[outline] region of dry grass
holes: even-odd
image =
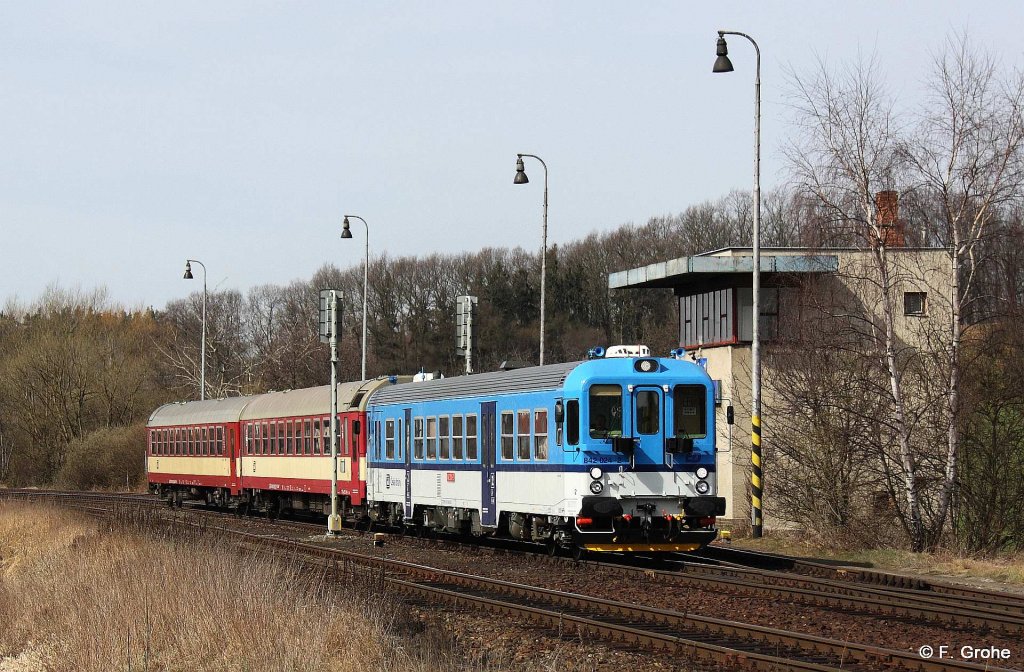
[[[423,672],[464,668],[452,652],[451,638],[403,617],[400,607],[382,595],[372,579],[332,574],[327,569],[298,569],[281,558],[244,557],[199,535],[141,533],[124,520],[119,525],[99,524],[53,508],[0,501],[0,672],[19,670],[332,670],[358,672],[377,670]]]
[[[993,581],[1013,585],[1024,586],[1024,554],[1007,555],[995,558],[974,558],[943,550],[932,553],[915,553],[901,549],[885,548],[858,550],[840,550],[818,543],[797,533],[785,532],[767,532],[762,539],[736,538],[734,544],[739,547],[798,556],[833,559],[853,563],[865,563],[880,570],[918,574]]]

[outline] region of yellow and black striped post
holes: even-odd
[[[752,461],[751,484],[751,511],[752,537],[757,538],[762,536],[763,519],[762,514],[762,478],[761,455],[761,424],[759,415],[752,415],[752,450],[751,457]]]

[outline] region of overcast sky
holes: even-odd
[[[507,246],[539,247],[543,173],[538,162],[527,160],[530,186],[512,185],[516,152],[539,154],[550,167],[550,242],[558,243],[659,215],[751,185],[754,51],[746,40],[729,39],[735,74],[711,75],[717,28],[747,32],[760,43],[763,61],[763,185],[780,181],[787,114],[783,72],[810,69],[818,57],[838,64],[875,51],[904,104],[917,99],[931,56],[951,33],[965,30],[1011,65],[1020,65],[1024,3],[910,2],[517,2],[0,2],[0,297],[31,301],[54,281],[66,288],[107,286],[113,299],[129,306],[161,306],[198,288],[181,278],[187,256],[206,262],[211,290],[306,279],[326,261],[344,267],[362,262],[363,226],[354,222],[355,240],[339,240],[343,213],[359,214],[369,222],[371,254],[408,255]]]

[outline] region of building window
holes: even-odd
[[[927,312],[927,296],[925,292],[904,292],[904,307],[905,315],[912,316],[924,316]]]

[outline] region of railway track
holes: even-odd
[[[1024,612],[1024,595],[1017,595],[927,579],[917,576],[909,576],[862,567],[824,562],[746,549],[733,548],[715,544],[693,553],[696,556],[734,566],[804,575],[847,583],[857,583],[884,587],[894,593],[913,594],[931,594],[956,598],[963,604],[985,605],[1012,611]]]
[[[201,527],[252,549],[282,551],[320,566],[357,568],[371,576],[382,576],[390,590],[426,604],[446,603],[454,608],[469,608],[515,618],[577,636],[598,638],[616,644],[651,651],[663,651],[743,669],[848,670],[906,669],[911,670],[966,670],[997,669],[955,660],[929,661],[914,654],[741,623],[518,584],[299,541],[278,538],[177,518],[174,523]],[[93,515],[108,515],[124,504],[161,505],[157,500],[147,497],[98,494],[88,498],[109,508],[91,507]],[[709,578],[701,575],[716,567],[696,564],[685,571],[660,572],[656,575],[669,581],[698,579],[706,588]],[[82,493],[53,493],[42,496],[57,497],[84,507]],[[778,588],[761,581],[743,589],[759,591],[761,597]],[[318,524],[288,523],[306,532],[324,529]],[[620,571],[639,571],[650,576],[651,570],[620,567]],[[850,600],[850,596],[828,595],[830,599]],[[32,492],[25,496],[38,496],[44,493]],[[733,569],[738,574],[753,571]],[[782,588],[790,592],[804,589]],[[774,579],[787,579],[785,573]],[[912,609],[922,609],[920,602]]]

